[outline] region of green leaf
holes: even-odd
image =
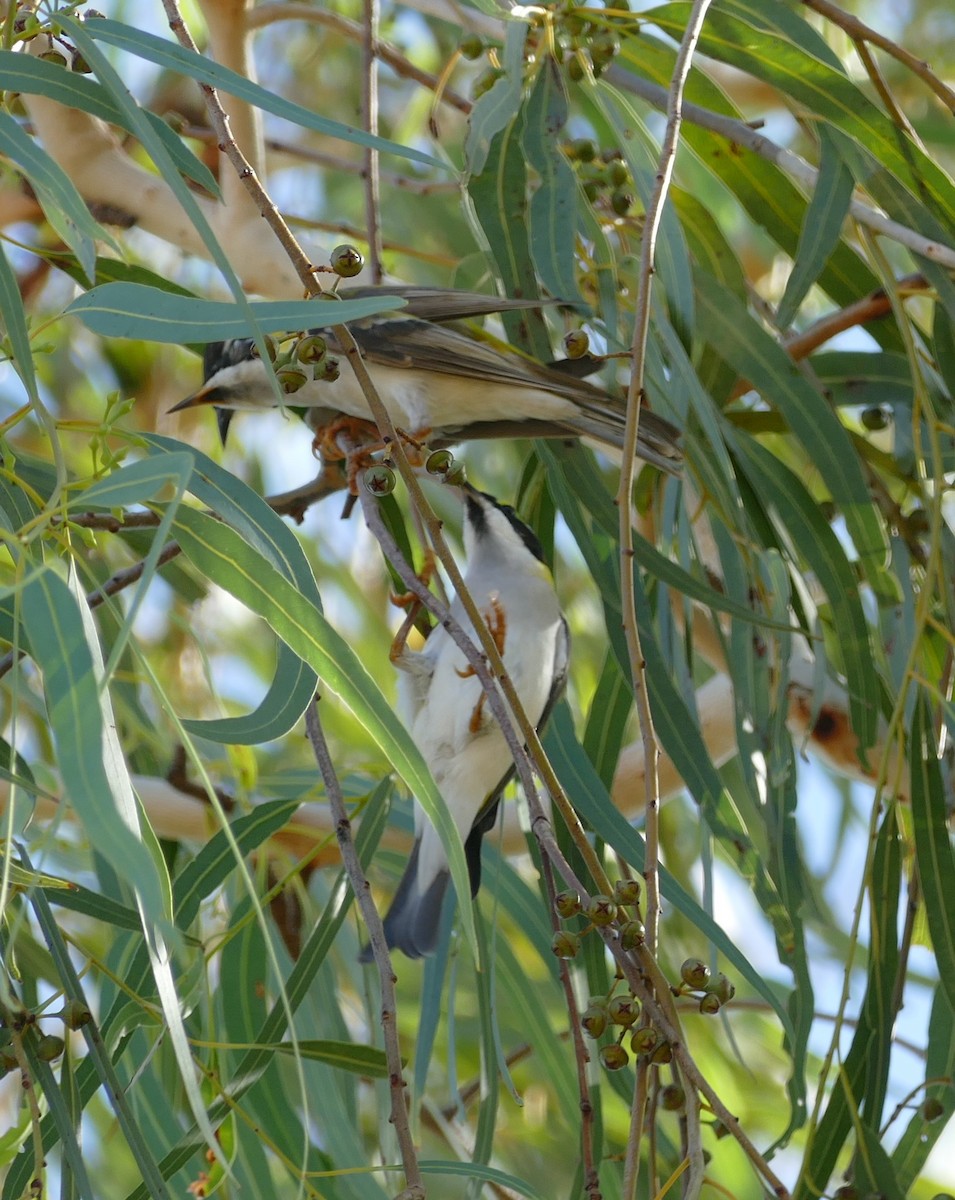
[[[193,469],[190,479],[190,490],[226,521],[284,575],[321,611],[321,601],[311,568],[296,536],[261,497],[240,480],[200,452],[164,436],[147,434],[143,437],[158,460],[185,452],[191,457]],[[184,727],[193,735],[226,744],[259,744],[282,736],[296,724],[315,691],[316,673],[280,641],[275,672],[267,692],[254,712],[237,717],[208,720],[185,720]]]
[[[503,74],[493,83],[492,87],[475,101],[469,119],[465,147],[465,161],[470,177],[468,185],[470,191],[472,179],[486,173],[488,156],[495,139],[507,125],[512,123],[520,107],[524,70],[524,50],[529,28],[525,21],[511,21],[507,26],[504,39],[503,58]]]
[[[141,899],[148,919],[159,923],[164,911],[163,891],[153,859],[142,842],[135,813],[130,814],[124,794],[130,787],[124,764],[112,757],[104,728],[106,693],[102,693],[87,633],[75,594],[47,567],[29,579],[22,592],[21,615],[31,647],[31,653],[43,676],[48,715],[65,793],[73,805],[91,843]]]
[[[136,121],[130,120],[127,110],[117,103],[102,84],[53,62],[6,50],[0,50],[0,73],[7,87],[18,92],[41,95],[66,107],[78,109],[138,136]],[[143,119],[177,170],[214,196],[219,197],[219,188],[213,173],[192,152],[159,116],[144,110],[140,110]]]
[[[13,365],[23,384],[29,398],[36,406],[40,403],[34,367],[30,334],[23,302],[16,276],[9,263],[4,248],[0,245],[0,322],[9,341]]]
[[[806,213],[793,266],[776,314],[776,324],[784,330],[791,324],[810,287],[815,283],[831,253],[839,243],[854,188],[854,180],[823,125],[820,129],[820,160],[818,180]]]
[[[927,694],[921,691],[915,706],[908,754],[911,773],[911,802],[916,861],[925,902],[925,910],[941,986],[945,991],[950,1005],[955,1011],[955,857],[948,828],[947,796],[940,769],[939,751],[933,726],[933,716]]]
[[[919,1176],[930,1154],[945,1130],[955,1111],[955,1090],[946,1082],[926,1089],[926,1094],[939,1101],[943,1107],[940,1119],[926,1120],[921,1105],[916,1109],[892,1154],[892,1164],[900,1188],[907,1194]],[[955,1076],[955,1015],[950,1004],[945,988],[940,985],[935,990],[929,1023],[925,1069],[926,1080],[949,1081]]]
[[[287,1053],[299,1053],[302,1058],[322,1062],[337,1069],[375,1078],[387,1078],[388,1068],[384,1051],[374,1046],[326,1039],[304,1039],[294,1043],[286,1041],[278,1043],[275,1048]]]
[[[924,196],[947,222],[950,231],[955,225],[955,188],[942,169],[886,116],[842,71],[806,52],[777,31],[769,32],[717,8],[709,12],[699,40],[700,52],[751,74],[781,91],[784,96],[835,125],[881,162],[915,196]],[[679,39],[685,29],[692,5],[681,1],[656,8],[646,14],[648,20]]]
[[[222,90],[259,109],[321,134],[446,170],[447,163],[423,152],[370,134],[359,129],[326,119],[301,106],[288,101],[211,59],[190,51],[167,39],[161,38],[125,23],[108,19],[102,19],[85,25],[93,37],[175,73],[184,73],[200,82]]]
[[[106,241],[115,247],[115,242],[93,217],[67,174],[11,116],[0,112],[0,152],[18,165],[34,189],[48,219],[58,234],[74,251],[88,278],[92,281],[97,239]]]
[[[247,307],[227,302],[200,299],[137,284],[116,282],[100,285],[75,299],[65,310],[66,315],[76,315],[94,332],[107,336],[176,344],[222,340],[249,336],[253,333],[252,321],[264,332],[287,331],[347,322],[404,307],[404,301],[394,295],[344,301],[251,301]]]
[[[530,249],[540,280],[552,295],[567,300],[580,300],[576,276],[575,257],[577,221],[577,188],[575,176],[560,147],[559,141],[569,116],[565,82],[560,65],[547,54],[541,64],[532,90],[525,107],[522,140],[528,163],[540,179],[530,201]]]
[[[188,487],[194,460],[188,452],[167,454],[161,459],[149,458],[123,466],[79,492],[72,493],[69,508],[91,511],[97,508],[111,509],[146,503],[167,485],[173,483]]]
[[[888,551],[886,536],[871,500],[857,455],[848,433],[822,395],[800,373],[786,352],[766,333],[737,298],[714,283],[699,298],[699,318],[702,334],[713,344],[720,346],[725,357],[783,416],[840,508],[865,573],[878,574],[886,566]]]
[[[886,1071],[892,1044],[895,1009],[893,1000],[899,956],[897,927],[901,869],[901,848],[895,807],[888,811],[879,832],[870,877],[872,916],[867,983],[852,1042],[802,1164],[800,1175],[793,1193],[793,1200],[815,1200],[828,1191],[828,1185],[854,1121],[878,1131],[885,1092]]]
[[[447,1176],[472,1179],[494,1185],[499,1189],[508,1189],[532,1200],[553,1200],[549,1193],[543,1193],[525,1181],[508,1173],[486,1165],[469,1162],[464,1162],[433,1160],[420,1160],[418,1164],[423,1174]]]
[[[797,476],[751,438],[739,433],[734,439],[739,465],[767,510],[779,523],[781,535],[805,561],[815,573],[832,609],[832,625],[838,632],[843,668],[847,678],[851,724],[862,749],[874,745],[877,737],[881,699],[878,677],[874,671],[867,624],[863,610],[857,581],[838,539]]]

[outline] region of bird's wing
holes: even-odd
[[[350,299],[389,296],[398,296],[406,301],[405,314],[422,320],[440,322],[472,318],[501,312],[545,307],[563,302],[553,299],[514,299],[455,289],[447,289],[423,286],[413,288],[401,284],[342,288],[339,293],[343,299]]]

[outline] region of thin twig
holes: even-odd
[[[381,917],[375,905],[351,835],[351,827],[339,781],[322,728],[318,710],[318,700],[314,699],[306,708],[305,717],[306,728],[323,781],[332,812],[343,863],[369,935],[370,944],[379,973],[381,992],[381,1018],[385,1053],[389,1072],[391,1103],[391,1121],[396,1131],[407,1187],[401,1200],[424,1200],[425,1192],[409,1121],[397,1026],[396,979],[392,968]]]
[[[365,131],[372,136],[378,135],[378,33],[380,13],[379,0],[363,0],[364,19],[362,33],[362,117]],[[381,230],[379,217],[380,201],[379,152],[374,146],[364,148],[364,170],[365,212],[368,248],[368,264],[372,283],[380,284],[383,278]]]
[[[894,123],[923,150],[924,148],[914,128],[895,100],[890,88],[865,40],[857,37],[854,41],[856,50],[872,84],[878,93]]]
[[[845,31],[855,41],[866,41],[878,47],[907,67],[929,87],[951,111],[955,112],[955,92],[933,73],[927,62],[917,57],[853,15],[842,10],[828,0],[802,0],[806,6],[826,17]]]
[[[362,42],[362,25],[325,8],[293,1],[260,4],[247,14],[247,28],[253,29],[284,20],[298,20],[320,24],[353,41]],[[439,77],[418,68],[394,47],[387,43],[377,42],[377,55],[401,77],[409,78],[436,94],[436,98],[466,115],[470,113],[472,106],[471,102],[459,94],[441,87]]]
[[[633,688],[644,749],[646,809],[646,850],[644,870],[646,885],[646,952],[651,961],[656,951],[660,909],[658,864],[659,848],[659,751],[647,689],[646,668],[637,625],[633,574],[634,552],[631,498],[641,404],[644,398],[645,356],[649,330],[652,282],[657,237],[674,168],[682,117],[683,92],[710,0],[695,0],[677,55],[667,99],[667,121],[660,152],[653,191],[645,213],[632,345],[632,369],[627,398],[627,411],[618,497],[622,610]],[[688,1171],[683,1178],[683,1193],[687,1200],[697,1200],[704,1176],[699,1129],[690,1128],[686,1143],[692,1151]],[[688,1126],[699,1125],[699,1105],[688,1098],[686,1111]]]
[[[744,122],[688,102],[683,104],[683,116],[687,121],[721,135],[732,144],[741,146],[773,163],[811,192],[817,187],[819,172],[797,154],[776,144]],[[951,270],[955,270],[955,248],[925,237],[889,218],[880,210],[857,199],[851,199],[848,213],[860,224]],[[611,66],[604,76],[616,86],[642,98],[655,107],[665,110],[668,102],[668,90],[622,68]]]
[[[654,188],[645,214],[632,344],[633,368],[628,389],[627,412],[619,487],[617,496],[619,527],[623,619],[630,661],[630,668],[645,755],[646,821],[646,859],[644,868],[647,890],[646,924],[648,949],[652,955],[656,949],[660,907],[658,868],[659,840],[659,791],[658,768],[659,749],[654,730],[646,684],[645,665],[637,625],[633,577],[634,553],[631,500],[641,404],[644,398],[645,358],[650,319],[650,302],[657,236],[674,167],[682,116],[683,91],[710,0],[696,0],[689,18],[676,61],[668,95],[667,122],[657,168]]]

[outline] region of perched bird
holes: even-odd
[[[491,436],[582,436],[619,449],[623,444],[625,405],[577,375],[592,371],[592,359],[581,368],[572,359],[545,366],[514,353],[506,353],[442,322],[535,304],[470,293],[427,288],[385,287],[374,289],[355,289],[342,295],[399,294],[409,302],[404,310],[349,323],[379,394],[395,425],[404,432],[443,442]],[[234,411],[276,407],[276,397],[265,365],[254,353],[250,338],[208,344],[204,358],[204,385],[170,411],[207,405],[217,408],[223,439]],[[353,372],[345,367],[335,381],[309,381],[287,399],[290,407],[310,409],[309,424],[316,430],[342,415],[369,421],[371,414]],[[645,409],[640,418],[638,456],[673,474],[679,466],[678,430],[658,415]],[[329,329],[321,329],[332,353],[340,352]]]
[[[503,733],[485,701],[484,690],[444,627],[432,630],[421,651],[402,650],[394,660],[402,672],[398,690],[403,715],[464,842],[472,895],[479,891],[481,838],[494,824],[503,790],[515,770]],[[568,631],[537,537],[509,507],[464,483],[465,583],[487,622],[527,716],[538,729],[543,726],[564,689],[568,659]],[[414,847],[383,925],[388,944],[415,958],[434,953],[443,903],[450,878],[449,865],[439,835],[416,803]],[[469,634],[474,630],[456,597],[450,610]]]

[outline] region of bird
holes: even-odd
[[[546,302],[502,299],[462,290],[396,287],[347,289],[342,296],[398,295],[406,300],[406,309],[348,323],[377,390],[395,425],[402,431],[438,445],[479,437],[586,437],[619,450],[624,442],[625,404],[579,376],[594,371],[593,356],[544,365],[519,354],[501,350],[443,322],[500,311],[534,307]],[[255,353],[251,338],[208,343],[204,356],[204,381],[200,389],[173,407],[171,413],[207,405],[216,408],[223,441],[234,411],[274,408],[278,402],[266,366]],[[334,381],[309,380],[287,400],[290,407],[309,410],[308,423],[316,430],[343,416],[369,421],[372,415],[352,370],[344,369]],[[679,432],[670,422],[645,408],[641,411],[637,455],[668,473],[679,474]],[[341,352],[329,327],[321,330],[331,353]]]
[[[481,683],[447,630],[440,624],[431,631],[420,651],[398,646],[393,657],[399,672],[399,711],[426,762],[464,844],[472,898],[478,894],[481,876],[481,841],[496,821],[502,794],[515,771],[512,755],[499,724],[490,712]],[[464,501],[465,585],[485,618],[527,718],[540,731],[564,691],[568,669],[569,633],[537,535],[505,504],[465,482],[458,486]],[[450,880],[449,863],[439,836],[416,800],[414,845],[383,924],[387,945],[413,959],[428,956],[436,950],[443,902]],[[456,596],[449,610],[469,635],[475,636],[460,599]],[[361,961],[370,961],[370,947],[364,948]]]

